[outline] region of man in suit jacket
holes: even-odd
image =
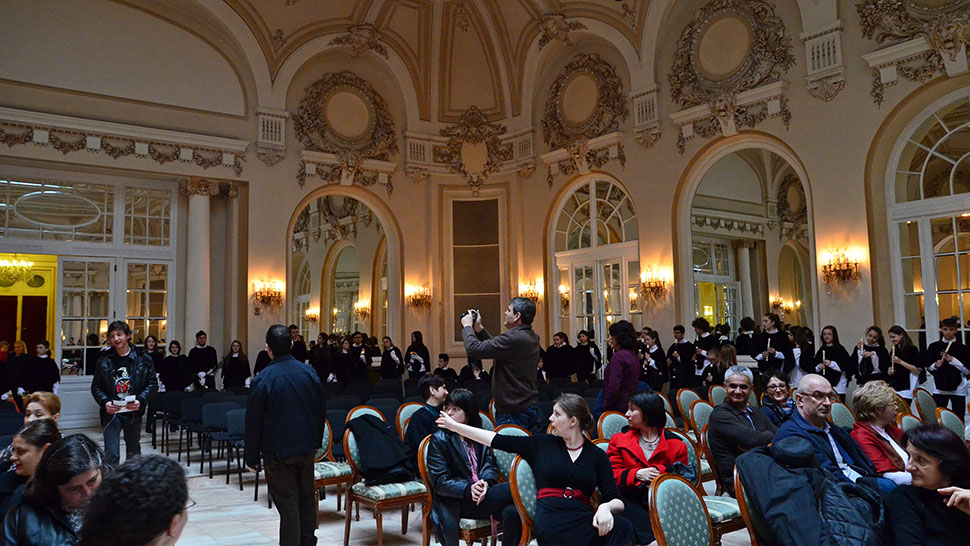
[[[266,333],[266,348],[273,360],[262,372],[253,379],[246,412],[245,457],[249,470],[255,473],[262,458],[269,492],[280,514],[280,546],[311,546],[316,544],[316,504],[313,486],[315,452],[321,446],[325,425],[326,406],[323,388],[314,370],[290,355],[293,342],[288,327],[275,323]]]
[[[495,395],[496,425],[515,424],[535,432],[543,432],[546,424],[537,422],[539,414],[536,378],[536,369],[540,352],[539,338],[531,327],[536,311],[536,304],[527,298],[517,297],[511,300],[505,312],[505,325],[508,331],[493,338],[484,327],[479,313],[468,312],[461,320],[464,345],[468,357],[482,359],[493,358],[493,391]],[[472,320],[477,314],[477,320]]]

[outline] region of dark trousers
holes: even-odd
[[[140,454],[140,438],[142,421],[141,416],[135,416],[130,413],[117,413],[112,416],[107,416],[108,421],[103,430],[106,463],[110,466],[115,467],[120,463],[120,439],[123,433],[126,450],[126,460]]]
[[[621,495],[624,505],[623,518],[629,520],[632,524],[637,537],[636,544],[649,544],[655,540],[655,538],[649,514],[649,509],[644,495],[636,498],[628,494]]]
[[[313,486],[314,476],[314,452],[283,458],[268,458],[263,461],[269,493],[280,515],[280,546],[313,546],[318,542],[314,535],[316,528],[316,506]]]
[[[445,546],[459,546],[459,518],[484,520],[493,517],[501,522],[503,527],[502,546],[517,546],[521,536],[521,521],[513,503],[509,483],[506,482],[489,487],[483,500],[478,505],[469,498],[461,499],[442,499],[438,513],[438,522],[441,528],[442,541]]]
[[[938,407],[946,408],[948,402],[952,402],[952,410],[961,420],[964,418],[966,406],[966,397],[958,395],[932,394],[932,396]]]
[[[520,426],[533,433],[545,433],[547,423],[541,423],[539,417],[539,408],[537,403],[521,412],[515,413],[507,413],[501,412],[496,409],[495,415],[496,421],[496,426],[507,424],[514,424]]]

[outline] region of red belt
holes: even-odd
[[[591,500],[581,491],[568,487],[564,489],[554,488],[543,488],[539,489],[537,496],[538,499],[546,498],[548,497],[574,499],[589,504]]]

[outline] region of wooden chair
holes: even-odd
[[[546,430],[546,434],[556,435],[555,431],[551,423],[547,426]],[[583,434],[585,438],[591,441],[593,440],[593,438],[589,432],[583,430]]]
[[[607,411],[602,414],[598,420],[597,425],[597,432],[598,438],[609,440],[615,434],[620,432],[624,426],[628,425],[628,421],[624,415],[615,411]]]
[[[716,486],[715,496],[722,495],[725,491],[723,482],[718,473],[716,464],[711,452],[708,440],[708,426],[706,423],[699,434],[700,446],[705,458],[707,461],[711,471],[712,476],[715,482]]]
[[[910,414],[898,414],[896,420],[899,427],[904,433],[918,426],[922,423],[919,418]]]
[[[360,448],[351,429],[347,428],[344,435],[345,454],[352,470],[352,486],[348,489],[345,510],[346,515],[345,522],[344,546],[349,544],[353,506],[362,504],[372,508],[376,521],[378,537],[377,544],[383,546],[383,513],[386,509],[400,508],[402,513],[402,535],[407,533],[408,508],[413,503],[420,503],[422,507],[422,544],[429,544],[430,539],[429,516],[430,509],[428,490],[422,481],[414,480],[405,482],[368,486],[363,483],[357,465],[360,455]],[[380,448],[372,445],[371,449]]]
[[[914,398],[921,422],[929,424],[938,423],[936,413],[937,405],[930,392],[922,387],[914,388]]]
[[[513,461],[516,455],[512,453],[494,449],[494,453],[499,471],[503,481],[508,481]],[[512,424],[500,425],[495,430],[496,435],[523,436],[530,436],[530,433],[524,428],[520,426]]]
[[[365,415],[373,415],[379,418],[383,421],[387,421],[381,411],[371,406],[364,405],[360,405],[353,408],[348,412],[345,423],[349,423],[353,419]]]
[[[758,546],[760,538],[762,544],[767,542],[759,537],[754,521],[752,513],[749,507],[748,499],[738,472],[737,467],[734,468],[734,482],[735,494],[745,526],[748,531],[751,546]]]
[[[842,402],[834,402],[831,406],[831,412],[829,418],[831,423],[847,431],[851,431],[854,427],[856,421],[856,417],[850,408]]]
[[[337,491],[337,510],[341,510],[341,500],[344,486],[350,488],[353,474],[350,464],[335,462],[332,453],[332,445],[333,441],[331,425],[326,420],[323,440],[321,448],[317,450],[314,466],[314,488],[316,500],[319,504],[320,489],[330,485],[336,485]],[[317,522],[319,528],[319,518]]]
[[[467,546],[471,546],[479,540],[485,541],[491,538],[494,545],[496,537],[492,533],[491,520],[476,520],[462,517],[459,521],[459,540],[466,542]],[[422,440],[418,453],[419,474],[421,479],[428,491],[427,500],[430,507],[432,501],[433,489],[427,468],[427,457],[431,434]],[[428,521],[423,521],[422,527],[433,528],[430,509],[425,517]]]
[[[714,409],[712,405],[705,401],[701,400],[696,400],[691,404],[690,411],[690,426],[698,436],[697,435],[698,441],[701,429],[705,427],[709,420],[710,416]]]
[[[726,389],[721,385],[710,385],[708,392],[708,399],[711,405],[716,407],[716,406],[722,404],[726,398],[727,394]]]
[[[657,393],[662,399],[664,403],[665,409],[668,413],[673,414],[673,407],[670,401],[667,396],[661,393],[657,392]]]
[[[674,429],[678,428],[675,420],[671,412],[666,412],[666,421],[665,428]]]
[[[714,532],[707,508],[697,491],[682,477],[672,474],[663,474],[651,482],[649,498],[649,509],[652,528],[659,546],[710,546],[715,544]]]
[[[479,412],[480,417],[482,422],[482,427],[484,430],[495,431],[495,425],[493,420],[490,415],[484,412]]]
[[[510,485],[513,501],[519,514],[522,524],[522,533],[519,546],[531,545],[531,538],[537,504],[537,487],[533,471],[530,464],[519,456],[516,456],[513,461],[510,473]]]
[[[946,428],[957,434],[960,439],[965,441],[965,426],[963,421],[952,411],[947,408],[938,407],[936,410],[936,415],[938,422]]]
[[[404,439],[405,423],[414,413],[423,407],[423,404],[416,402],[409,402],[400,406],[395,417],[395,423],[399,436],[403,442]]]
[[[690,411],[691,405],[695,400],[700,400],[700,396],[693,390],[688,388],[682,388],[678,390],[676,395],[678,406],[685,423],[685,428],[689,428],[690,418]]]

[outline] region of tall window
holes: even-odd
[[[112,243],[114,199],[115,187],[110,185],[63,181],[18,180],[0,179],[0,237],[36,239],[56,241]]]
[[[125,244],[160,246],[168,246],[170,239],[170,218],[172,194],[171,190],[159,190],[136,187],[127,187],[125,191]]]
[[[553,304],[557,308],[560,321],[556,328],[565,331],[572,340],[581,329],[594,333],[598,342],[604,341],[609,324],[623,319],[630,320],[638,329],[642,324],[642,300],[639,293],[638,227],[635,210],[629,197],[620,185],[613,181],[592,179],[577,187],[563,202],[554,227],[553,240],[559,297]]]
[[[918,338],[921,346],[938,338],[936,327],[941,319],[955,317],[959,318],[965,338],[970,327],[970,90],[964,89],[924,111],[897,142],[890,164],[889,183],[890,234],[894,258],[893,269],[896,320]]]
[[[140,346],[148,335],[154,335],[160,344],[165,344],[167,335],[167,310],[168,268],[167,264],[149,263],[127,263],[127,290],[126,319],[132,331],[132,341]]]

